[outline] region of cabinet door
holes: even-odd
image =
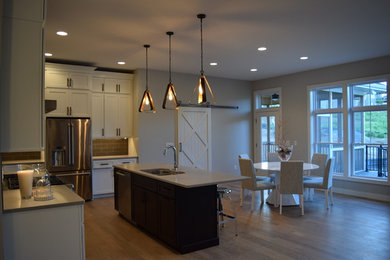
[[[62,71],[58,71],[54,70],[46,69],[45,74],[45,87],[50,88],[68,88],[69,80],[69,76],[67,72]]]
[[[104,92],[105,87],[105,83],[104,78],[100,78],[94,77],[92,80],[92,91],[97,92]]]
[[[105,131],[105,136],[108,137],[117,137],[118,135],[118,130],[117,132],[118,126],[117,127],[118,117],[118,108],[117,95],[115,94],[105,94],[104,97],[104,115],[105,121],[104,119]]]
[[[158,209],[159,213],[158,222],[159,220],[158,227],[158,237],[163,241],[174,247],[176,244],[176,227],[175,222],[176,224],[175,215],[175,200],[173,199],[167,198],[163,196],[159,196],[158,203]]]
[[[131,82],[130,80],[122,79],[123,80],[119,79],[121,80],[117,80],[117,84],[119,85],[119,92],[125,94],[130,94],[132,89],[131,86]]]
[[[72,73],[69,74],[70,81],[70,85],[69,87],[73,89],[83,89],[88,90],[90,89],[89,84],[89,75],[85,74],[72,72]]]
[[[0,77],[0,103],[1,135],[0,140],[1,152],[38,151],[42,149],[42,107],[42,82],[43,60],[42,49],[43,43],[42,24],[19,19],[11,19],[3,16],[2,21],[2,37],[3,35],[1,61],[2,65]]]
[[[93,172],[93,176],[92,180],[93,186],[93,195],[108,194],[114,193],[114,183],[113,170],[108,168],[109,169],[94,169]]]
[[[119,195],[118,208],[119,213],[123,216],[128,220],[131,221],[131,174],[129,173],[117,172],[116,173],[118,177],[118,187],[117,185]]]
[[[105,136],[104,135],[104,95],[100,93],[93,93],[92,96],[92,134],[93,138],[97,138]]]
[[[110,93],[117,93],[119,89],[117,86],[118,86],[118,83],[116,79],[111,79],[107,78],[106,80],[105,78],[105,91],[103,92]]]
[[[119,131],[119,135],[123,137],[131,137],[132,135],[132,109],[131,111],[132,103],[131,96],[129,95],[124,95],[120,94],[122,95],[118,95],[118,123],[117,125],[120,130]]]
[[[156,193],[146,190],[144,190],[145,194],[146,202],[146,208],[145,229],[147,230],[153,234],[158,234],[158,197]]]
[[[69,116],[68,113],[68,106],[69,108],[68,101],[68,90],[66,89],[55,89],[49,88],[45,90],[45,99],[54,100],[58,101],[57,102],[57,106],[56,110],[46,114],[46,116],[52,116],[65,117]]]
[[[146,201],[145,190],[135,185],[132,186],[133,194],[133,201],[132,199],[134,213],[133,211],[133,214],[134,220],[136,224],[144,228],[146,227]],[[118,186],[119,184],[119,179],[118,181]]]
[[[90,91],[87,91],[69,90],[69,105],[71,108],[71,116],[74,117],[90,117],[91,103]]]

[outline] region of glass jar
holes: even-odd
[[[46,170],[46,174],[43,176],[37,181],[34,196],[34,200],[40,201],[44,201],[53,199],[53,194],[51,189],[51,185],[49,180],[49,176]]]

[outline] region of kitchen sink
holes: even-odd
[[[157,168],[153,169],[145,169],[141,170],[141,171],[149,173],[156,175],[164,176],[165,175],[172,175],[181,174],[185,173],[182,171],[178,171],[165,168]]]

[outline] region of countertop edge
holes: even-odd
[[[62,207],[77,205],[81,205],[85,204],[85,201],[79,202],[72,202],[53,204],[49,205],[45,205],[29,207],[20,208],[10,209],[4,209],[2,213],[5,214],[9,213],[13,213],[29,211],[45,209],[51,208]]]
[[[220,184],[225,183],[238,182],[249,179],[251,178],[239,175],[235,175],[226,173],[226,175],[233,175],[235,179],[235,180],[212,181],[211,181],[195,184],[189,184],[189,185],[181,183],[176,182],[172,180],[165,178],[173,175],[163,176],[159,176],[145,172],[135,169],[128,169],[126,166],[128,165],[113,165],[114,168],[116,168],[134,173],[143,176],[150,178],[167,183],[185,188],[192,188],[201,187]],[[219,173],[217,174],[221,174],[223,173]],[[169,166],[166,167],[169,168]]]
[[[111,156],[93,156],[92,159],[95,160],[111,159],[115,159],[132,158],[138,158],[138,155],[113,155]]]

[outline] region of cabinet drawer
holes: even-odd
[[[135,158],[127,158],[125,159],[116,159],[113,163],[117,165],[122,164],[133,164],[137,163],[137,159]]]
[[[158,193],[161,195],[165,196],[169,198],[175,198],[175,186],[173,185],[161,182],[159,182],[157,187],[158,189]]]
[[[134,180],[134,184],[144,188],[148,190],[156,192],[157,190],[157,181],[150,178],[145,177],[135,174],[134,177],[133,182]]]
[[[108,160],[94,160],[93,163],[93,168],[96,169],[108,168],[112,168],[113,162],[114,161]]]

